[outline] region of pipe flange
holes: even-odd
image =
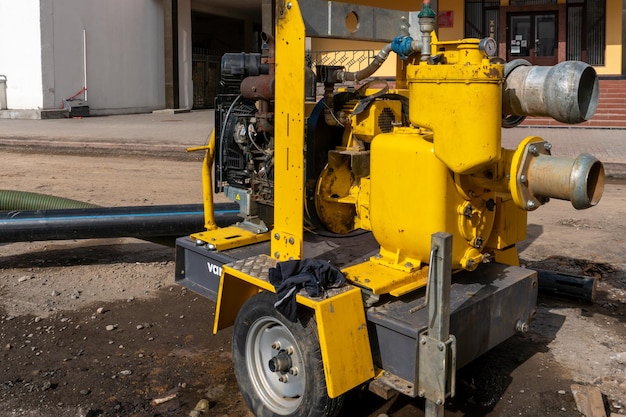
[[[513,157],[510,174],[509,185],[513,199],[517,206],[528,211],[532,211],[548,201],[548,198],[537,196],[530,190],[528,174],[529,167],[534,159],[542,155],[550,156],[551,145],[541,138],[534,136],[530,136],[523,140],[520,144]]]
[[[512,115],[507,115],[503,113],[502,120],[502,127],[507,128],[512,128],[517,126],[525,120],[526,116]],[[522,59],[516,59],[505,64],[504,69],[504,74],[505,82],[509,74],[515,69],[521,66],[533,66],[529,61]]]

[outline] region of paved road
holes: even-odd
[[[188,147],[202,145],[206,143],[213,128],[214,115],[212,110],[203,110],[176,114],[164,112],[150,114],[122,115],[76,119],[24,120],[0,119],[0,146],[39,145],[73,147],[96,147],[128,149],[147,149],[181,151]],[[615,176],[626,177],[626,129],[572,128],[522,127],[503,129],[503,146],[514,149],[520,140],[531,135],[542,137],[553,144],[552,153],[557,156],[572,157],[584,152],[594,155],[606,164],[607,174]]]

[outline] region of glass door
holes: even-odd
[[[507,50],[507,60],[511,60],[520,58],[525,59],[536,65],[555,65],[558,61],[557,48],[558,44],[557,39],[557,12],[534,12],[536,13],[514,14],[509,14],[507,32],[508,37]]]

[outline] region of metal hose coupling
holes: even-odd
[[[516,60],[505,64],[505,86],[503,90],[503,113],[508,115],[527,116],[544,116],[551,117],[559,122],[571,124],[580,123],[591,119],[597,109],[599,94],[598,78],[593,67],[580,61],[566,61],[553,66],[532,66],[525,60]]]
[[[570,201],[573,207],[580,210],[595,206],[600,200],[603,192],[605,175],[603,164],[594,156],[587,154],[581,154],[575,158],[563,158],[550,155],[550,144],[536,137],[526,138],[516,152],[513,160],[510,184],[511,193],[515,202],[518,206],[527,210],[533,210],[553,198]]]
[[[599,201],[603,193],[604,175],[604,169],[602,163],[591,154],[580,154],[576,159],[552,157],[540,155],[532,161],[529,167],[529,179],[528,183],[529,191],[536,197],[550,197],[570,201],[573,207],[580,210],[595,206]]]

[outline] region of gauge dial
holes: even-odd
[[[488,37],[489,38],[484,38],[480,40],[479,45],[479,50],[480,50],[490,57],[496,56],[497,44],[495,40],[495,39]]]

